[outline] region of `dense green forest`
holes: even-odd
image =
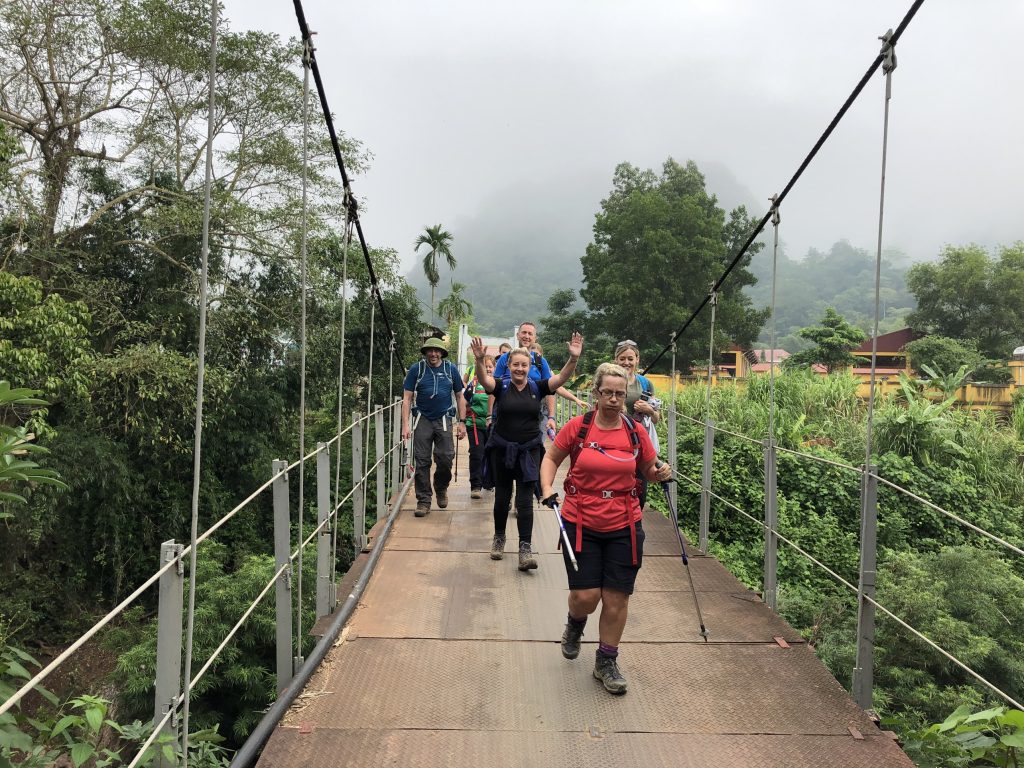
[[[28,402],[0,404],[0,423],[50,452],[34,457],[68,486],[18,484],[18,499],[0,499],[0,648],[13,643],[45,656],[73,638],[157,569],[161,541],[188,540],[195,419],[200,251],[206,134],[209,9],[202,2],[77,0],[57,3],[11,2],[0,6],[0,330],[0,379],[34,391],[48,406]],[[216,177],[212,197],[200,531],[269,478],[272,459],[298,457],[298,443],[302,96],[299,45],[266,33],[237,33],[222,19],[214,135]],[[307,369],[307,448],[336,431],[345,239],[340,184],[323,120],[311,125]],[[203,660],[273,573],[270,502],[266,493],[219,531],[202,553],[195,658]],[[272,697],[272,603],[253,616],[251,629],[203,683],[193,710],[197,726],[216,725],[231,738],[243,736]],[[152,716],[153,593],[89,650],[100,666],[118,661],[111,717],[123,723]],[[370,340],[370,274],[356,242],[347,257],[345,416],[367,402],[386,402],[389,390],[387,336],[378,312],[373,392],[367,392]],[[369,252],[397,345],[397,360],[411,360],[418,346],[420,313],[413,291],[400,275],[397,252],[385,249]],[[341,134],[342,151],[351,173],[363,169],[366,155],[359,143]],[[3,690],[30,664],[11,657]],[[342,539],[338,568],[347,568],[352,542]],[[82,671],[64,682],[94,684]],[[350,483],[350,462],[342,461],[342,483]],[[14,493],[14,479],[3,479],[1,491]]]

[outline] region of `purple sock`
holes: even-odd
[[[607,657],[616,658],[618,654],[618,646],[609,645],[601,642],[598,647],[597,653]]]

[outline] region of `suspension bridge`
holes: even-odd
[[[357,240],[372,282],[370,339],[385,338],[370,355],[366,392],[377,368],[385,371],[393,391],[389,403],[347,404],[353,410],[346,426],[340,395],[336,435],[312,450],[306,445],[304,416],[299,419],[299,457],[274,463],[266,482],[203,532],[198,531],[212,132],[207,143],[207,202],[204,216],[192,525],[189,543],[165,542],[155,573],[0,706],[0,715],[9,711],[71,656],[150,590],[158,591],[159,627],[152,734],[129,765],[139,765],[161,740],[188,744],[190,694],[272,591],[276,607],[276,669],[279,697],[233,760],[233,766],[325,765],[576,765],[909,766],[911,761],[871,717],[875,612],[897,622],[995,696],[1020,709],[1018,702],[875,600],[877,493],[881,484],[1020,557],[1024,550],[882,477],[871,463],[870,414],[874,404],[874,352],[865,464],[854,466],[788,450],[802,461],[824,461],[846,472],[860,488],[860,568],[856,585],[804,550],[778,529],[777,456],[784,451],[769,435],[742,435],[677,412],[674,390],[665,411],[667,458],[679,482],[699,491],[700,508],[679,510],[699,529],[688,571],[682,565],[676,537],[678,523],[649,508],[645,511],[646,551],[623,647],[630,692],[623,698],[608,697],[593,680],[585,657],[569,663],[557,651],[566,595],[555,521],[545,509],[537,510],[538,571],[520,575],[511,560],[490,561],[490,499],[472,500],[464,474],[451,488],[449,508],[413,517],[396,394],[404,370],[375,277],[301,3],[294,0],[303,46],[304,104],[309,106],[312,75],[345,190],[344,290],[350,243]],[[196,565],[203,543],[265,493],[273,498],[276,572],[208,658],[197,664],[193,652]],[[858,605],[857,658],[848,695],[801,636],[776,614],[779,546],[789,547],[854,596]],[[672,380],[676,380],[675,342],[703,310],[715,314],[717,292],[757,237],[771,223],[777,252],[781,203],[879,68],[886,80],[877,264],[881,258],[885,162],[895,45],[921,5],[917,0],[895,30],[882,34],[883,48],[710,292],[657,357],[671,353]],[[764,531],[762,589],[752,592],[707,553],[713,503]],[[764,509],[745,509],[713,484],[716,439],[754,442],[764,453]],[[698,479],[678,471],[677,425],[688,418],[704,430],[703,472]],[[336,566],[342,515],[350,515],[356,561],[339,582]],[[305,414],[305,226],[302,222],[301,410]],[[300,605],[304,587],[315,592],[317,623],[304,628]],[[315,475],[316,526],[308,534],[306,474]],[[692,584],[711,635],[705,641],[688,597]],[[216,82],[217,4],[213,4],[210,82]],[[303,585],[303,558],[316,557],[316,583]],[[341,488],[341,455],[351,454],[351,487]],[[307,659],[302,656],[303,640],[310,631],[319,639]],[[339,383],[345,363],[343,315]],[[672,509],[678,509],[677,486],[672,485]],[[211,87],[209,111],[214,114],[216,94]]]

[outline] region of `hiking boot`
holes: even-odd
[[[503,560],[504,549],[506,541],[506,536],[496,536],[493,537],[490,553],[490,558],[493,560]]]
[[[525,571],[538,568],[537,560],[531,550],[530,542],[521,542],[519,548],[519,559],[518,570]]]
[[[621,695],[627,692],[627,684],[617,665],[617,658],[597,653],[593,676],[600,681],[608,692],[617,695]]]
[[[430,511],[430,502],[418,502],[414,513],[415,517],[423,517],[427,515]]]
[[[564,658],[571,660],[577,658],[580,652],[580,646],[585,624],[577,624],[571,621],[567,621],[561,640],[561,651]]]
[[[478,499],[482,498],[482,493],[481,488],[472,488],[471,491],[471,499]]]
[[[444,509],[448,506],[448,502],[447,489],[443,490],[437,490],[436,492],[437,504],[439,508]]]

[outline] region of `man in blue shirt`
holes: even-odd
[[[451,470],[455,452],[452,430],[460,441],[465,437],[465,398],[454,396],[464,388],[462,378],[455,366],[447,360],[448,352],[440,338],[426,339],[421,349],[424,358],[412,365],[407,373],[403,386],[402,433],[403,441],[413,437],[413,454],[415,458],[415,490],[417,501],[415,516],[422,517],[430,512],[432,493],[430,475],[432,459],[435,466],[433,489],[440,509],[448,506],[447,490],[452,478]]]
[[[548,362],[544,358],[531,351],[531,364],[528,377],[536,381],[546,381],[553,375]],[[528,350],[536,340],[536,328],[533,322],[527,321],[520,324],[517,334],[518,345]],[[546,420],[542,412],[541,421],[538,426],[542,434],[546,433],[547,429],[557,429],[557,424],[553,416],[555,412],[555,398],[553,394],[545,398],[547,407],[545,412],[550,415]],[[508,353],[504,353],[497,360],[493,376],[496,381],[510,380],[511,374],[508,368]]]

